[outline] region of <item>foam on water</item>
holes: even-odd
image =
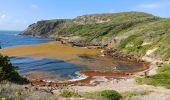
[[[85,75],[78,72],[76,72],[74,73],[78,76],[74,77],[70,77],[73,79],[69,80],[67,81],[77,81],[82,80],[87,78],[88,76]]]

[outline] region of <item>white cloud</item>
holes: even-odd
[[[6,14],[2,14],[0,17],[1,20],[2,18],[2,20],[6,18]]]
[[[32,4],[31,7],[33,9],[39,9],[39,6],[35,4]]]

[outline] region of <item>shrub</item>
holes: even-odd
[[[49,90],[45,91],[37,90],[37,88],[30,85],[22,85],[9,82],[5,82],[7,83],[0,83],[0,100],[2,99],[3,100],[58,100],[58,95],[56,94],[57,95],[52,94],[49,92],[47,91]],[[26,86],[27,88],[27,89],[25,88]],[[4,99],[1,98],[6,98]]]
[[[0,98],[0,100],[8,100],[4,97],[2,98]]]
[[[106,100],[120,100],[122,98],[121,93],[120,95],[117,91],[113,90],[105,90],[100,92],[101,96],[105,97],[106,98],[108,99]]]
[[[136,100],[136,99],[132,99],[136,97],[145,96],[148,95],[151,91],[142,90],[142,91],[141,90],[139,91],[139,90],[136,90],[136,91],[127,91],[127,92],[122,93],[122,96],[124,100]],[[138,99],[137,100],[138,100]]]
[[[21,77],[16,70],[17,67],[13,66],[10,62],[9,58],[6,56],[4,56],[0,55],[0,82],[4,80],[5,80],[13,82],[22,84],[27,83],[29,82],[24,78]]]
[[[67,90],[63,90],[60,95],[60,96],[65,97],[80,97],[80,95],[76,92]]]
[[[135,35],[131,35],[129,36],[125,39],[122,41],[121,42],[118,46],[118,49],[122,49],[125,48],[126,45],[133,40],[134,40],[139,36]]]
[[[18,97],[21,95],[21,92],[15,92],[15,96]]]

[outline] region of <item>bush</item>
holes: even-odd
[[[22,85],[9,82],[4,83],[0,84],[0,99],[1,100],[1,99],[4,100],[58,100],[58,96],[57,94],[55,95],[47,91],[42,91],[38,89],[37,91],[37,88],[30,85]],[[3,99],[1,98],[5,98]]]
[[[0,100],[8,100],[4,97],[2,98],[0,98]]]
[[[80,95],[76,92],[67,90],[63,90],[60,95],[60,96],[64,97],[68,97],[66,98],[71,97],[80,97]]]
[[[120,100],[122,98],[121,93],[120,95],[117,91],[113,90],[103,90],[105,91],[101,91],[100,95],[101,93],[101,97],[102,96],[106,98],[108,99],[106,100]]]
[[[119,44],[117,48],[120,49],[126,48],[125,47],[126,45],[133,40],[134,40],[139,36],[135,35],[131,35],[126,38],[127,39],[122,40],[120,44]]]
[[[9,58],[6,56],[4,56],[0,55],[0,82],[4,80],[5,80],[13,82],[22,84],[27,83],[29,82],[24,78],[21,77],[16,70],[17,67],[13,66],[10,62]]]

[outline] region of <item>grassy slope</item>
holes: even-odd
[[[162,67],[157,69],[157,74],[153,75],[148,78],[137,78],[136,81],[140,84],[145,84],[157,86],[162,86],[168,88],[170,88],[170,83],[169,85],[170,81],[170,65],[165,65]]]
[[[158,57],[163,58],[165,59],[170,57],[169,38],[170,40],[170,19],[166,19],[153,16],[149,14],[136,12],[131,12],[127,13],[108,14],[100,15],[90,15],[87,17],[94,16],[102,17],[104,19],[110,19],[110,21],[109,22],[99,23],[95,23],[95,21],[90,22],[90,20],[86,20],[86,24],[80,25],[75,25],[61,29],[59,33],[67,33],[78,36],[84,37],[89,41],[94,41],[99,42],[104,41],[111,42],[117,46],[115,47],[129,54],[135,54],[140,56],[144,56],[146,54],[147,50],[154,48],[159,48],[153,53]],[[149,43],[151,44],[141,45],[144,43]],[[117,37],[120,37],[120,40],[117,40]],[[77,21],[81,20],[78,17]],[[127,46],[130,45],[132,46]]]
[[[84,24],[76,24],[72,26],[61,29],[59,33],[69,33],[73,35],[85,37],[89,39],[89,40],[98,39],[99,39],[100,42],[103,39],[101,38],[107,37],[109,38],[115,36],[123,31],[128,29],[137,24],[146,22],[146,23],[153,20],[157,20],[158,18],[151,15],[145,13],[133,12],[128,12],[130,13],[125,13],[107,14],[90,15],[82,16],[84,17],[88,17],[84,20],[83,18],[77,18],[73,20],[77,22],[83,20],[82,23],[86,23]],[[104,21],[106,21],[107,22],[99,23],[98,23],[93,19],[97,20],[96,19]],[[106,20],[107,18],[108,20],[108,21]]]
[[[135,33],[131,32],[132,35],[129,36],[125,39],[119,44],[118,43],[118,48],[122,49],[123,50],[128,53],[134,53],[139,55],[143,55],[145,54],[147,50],[154,48],[158,48],[155,52],[156,56],[164,58],[168,58],[170,57],[170,53],[168,52],[169,48],[170,30],[169,31],[170,25],[170,19],[160,19],[160,20],[148,23],[142,24],[136,26],[132,29],[130,30],[134,31],[135,29]],[[142,44],[143,42],[147,42],[151,44],[143,45]],[[132,46],[128,47],[125,46],[129,44],[132,44]],[[126,34],[125,32],[124,34]]]
[[[95,42],[93,43],[106,44],[110,43],[114,44],[114,47],[124,52],[129,54],[133,54],[141,56],[144,56],[148,50],[155,48],[157,48],[158,49],[154,52],[154,56],[164,59],[170,58],[170,47],[169,43],[170,35],[170,19],[166,18],[167,19],[154,16],[153,15],[141,12],[122,12],[124,13],[104,14],[97,14],[81,16],[71,20],[56,20],[46,21],[42,24],[36,24],[30,27],[34,27],[32,28],[28,28],[32,31],[28,31],[27,33],[39,34],[41,35],[45,34],[50,36],[48,37],[57,37],[61,35],[68,36],[77,36],[85,38],[85,39],[88,43]],[[49,27],[52,26],[57,23],[60,23],[55,27]],[[46,30],[50,29],[50,31]]]

